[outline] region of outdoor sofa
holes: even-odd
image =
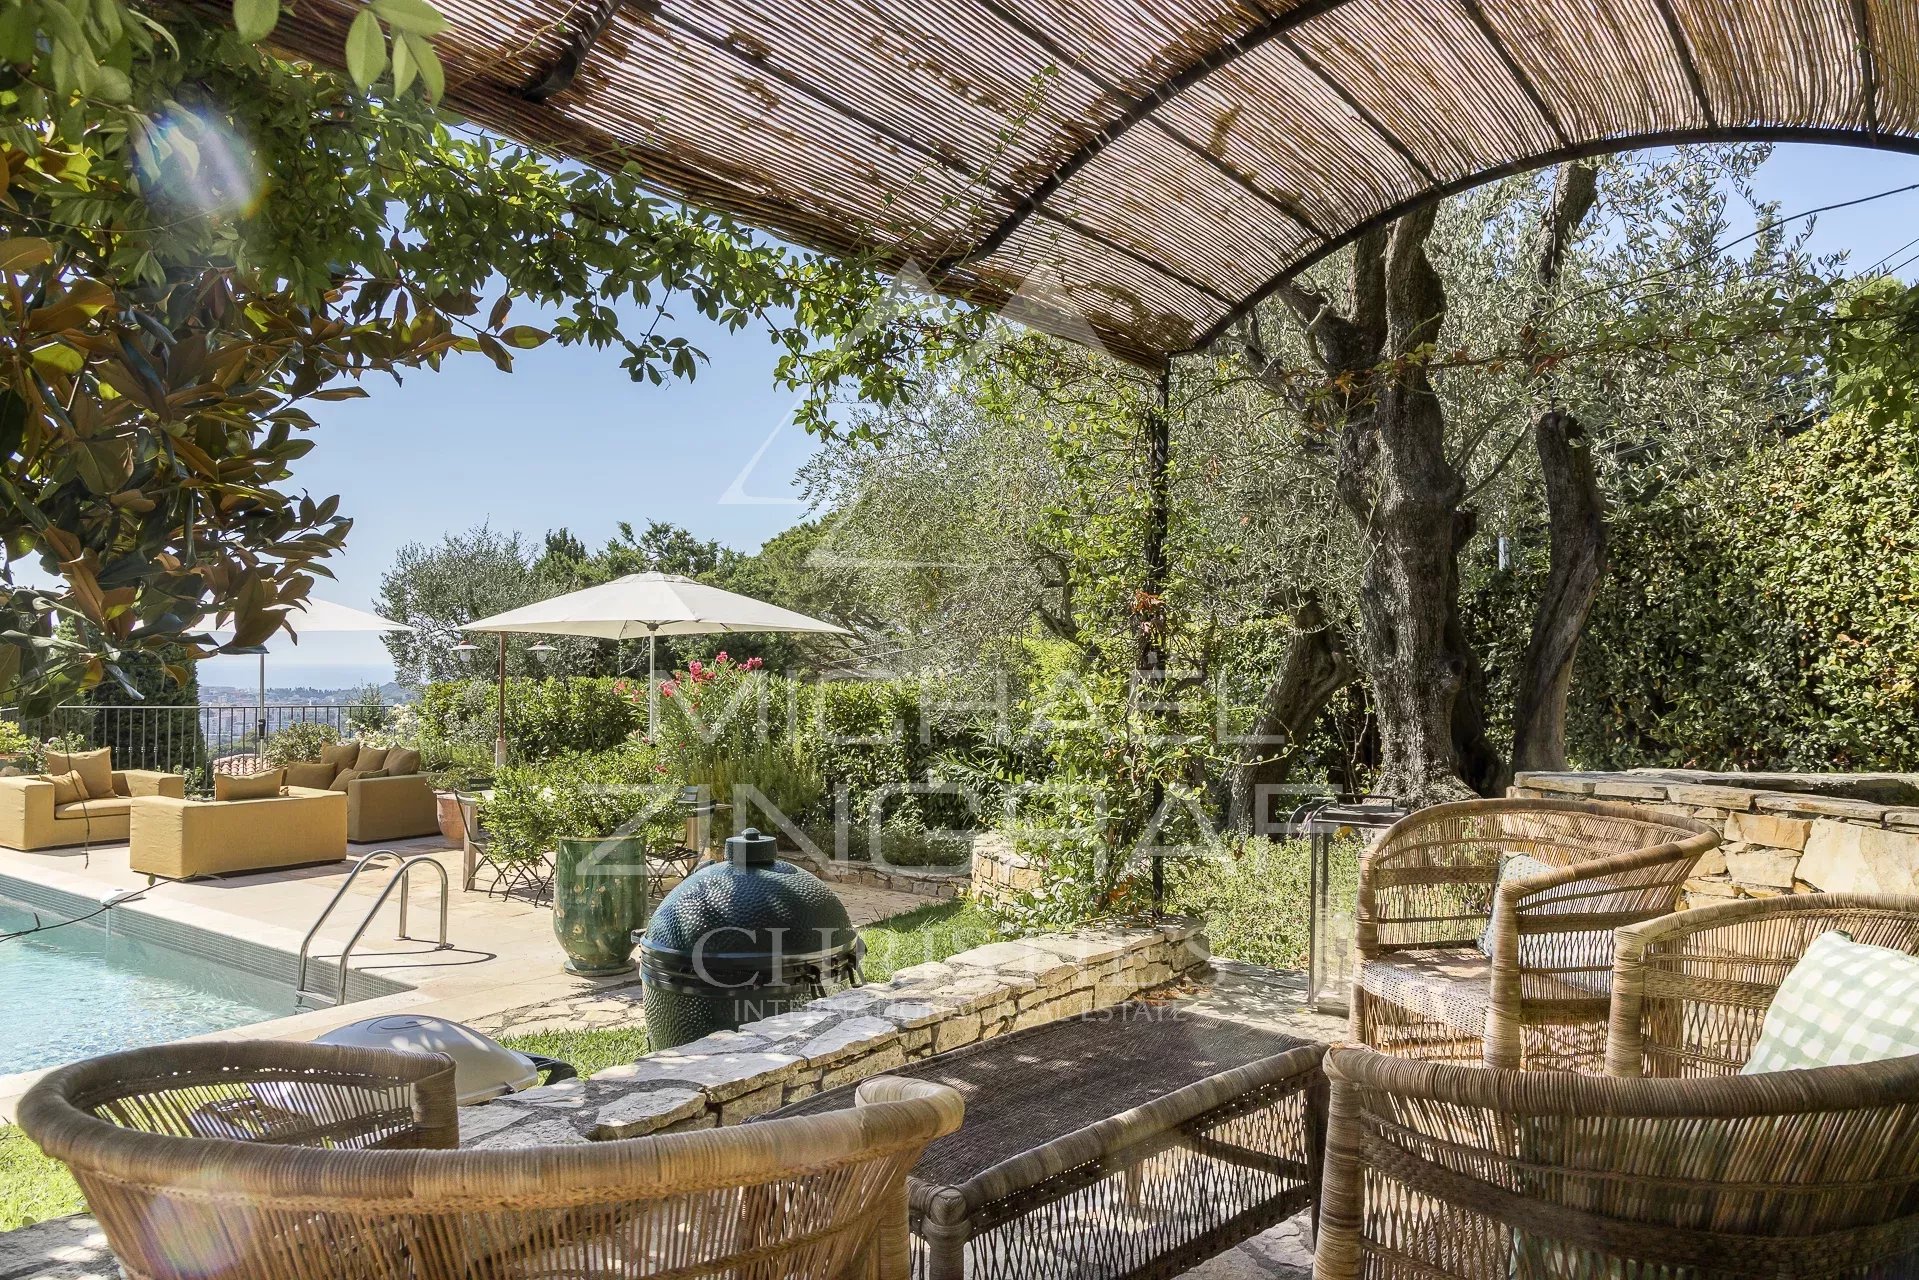
[[[147,770],[113,770],[109,748],[81,753],[47,752],[48,774],[0,778],[0,845],[23,851],[124,841],[129,837],[132,803],[139,797],[185,796],[184,776]],[[67,779],[57,784],[55,776]]]
[[[174,880],[338,861],[346,856],[350,797],[343,792],[279,786],[277,770],[249,779],[269,794],[227,799],[141,798],[132,805],[129,864],[135,873]]]
[[[285,768],[288,787],[343,792],[347,797],[347,840],[356,843],[377,842],[437,834],[439,827],[435,795],[428,777],[419,771],[419,752],[404,748],[377,748],[355,741],[328,745],[317,760],[290,762]]]

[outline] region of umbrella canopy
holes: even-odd
[[[658,695],[655,640],[660,636],[745,632],[791,632],[849,634],[844,628],[679,575],[647,570],[466,624],[465,630],[500,633],[500,722],[496,745],[496,763],[505,761],[504,702],[505,632],[555,634],[622,640],[648,638],[648,735],[658,736]]]
[[[471,622],[463,629],[471,631],[559,634],[621,640],[651,636],[763,631],[847,634],[842,627],[677,575],[649,570]]]
[[[295,633],[292,638],[297,644],[299,635],[311,632],[382,632],[411,631],[415,628],[365,611],[317,599],[311,599],[289,611],[286,617],[287,626]]]

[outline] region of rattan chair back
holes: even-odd
[[[1330,1088],[1328,1148],[1316,1254],[1315,1280],[1418,1276],[1422,1280],[1749,1280],[1763,1276],[1815,1280],[1892,1280],[1919,1272],[1919,1058],[1741,1077],[1689,1080],[1629,1080],[1555,1072],[1520,1072],[1396,1058],[1357,1046],[1335,1046],[1325,1059]]]
[[[1727,902],[1671,915],[1619,930],[1606,1064],[1608,1075],[1681,1077],[1737,1074],[1752,1053],[1776,990],[1813,941],[1824,933],[1839,929],[1858,942],[1919,955],[1919,895],[1804,894]]]
[[[1703,823],[1637,806],[1569,800],[1501,799],[1442,804],[1416,812],[1391,827],[1361,859],[1354,943],[1361,959],[1353,1005],[1355,1038],[1406,1055],[1499,1065],[1599,1069],[1603,1053],[1616,928],[1667,914],[1700,857],[1720,842],[1718,834]],[[1495,884],[1504,856],[1527,854],[1549,869]],[[1482,958],[1477,943],[1485,932],[1491,956]]]
[[[958,1127],[963,1104],[944,1086],[879,1077],[866,1083],[853,1110],[778,1122],[629,1140],[507,1150],[446,1151],[458,1136],[450,1062],[442,1057],[314,1045],[247,1043],[170,1046],[95,1059],[52,1073],[22,1100],[18,1121],[35,1143],[70,1167],[130,1280],[531,1280],[534,1276],[905,1279],[910,1265],[905,1178],[926,1143]]]

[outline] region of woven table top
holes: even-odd
[[[996,1037],[889,1071],[888,1075],[936,1081],[956,1089],[964,1098],[967,1113],[960,1131],[932,1142],[912,1172],[916,1180],[941,1185],[959,1185],[1003,1161],[1206,1078],[1309,1043],[1304,1039],[1264,1028],[1186,1012],[1174,1005],[1129,1004]],[[818,1094],[771,1114],[780,1117],[812,1114],[852,1106],[857,1083]]]

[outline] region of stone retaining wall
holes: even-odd
[[[1003,901],[1040,887],[1040,872],[1027,857],[1016,850],[1005,836],[994,832],[982,834],[974,843],[971,866],[970,893],[979,901]]]
[[[822,858],[798,851],[782,849],[780,857],[803,867],[829,882],[857,884],[915,894],[938,900],[953,900],[966,895],[970,885],[969,869],[965,866],[941,867],[918,867],[878,866],[868,863]]]
[[[789,1012],[605,1070],[588,1079],[540,1087],[461,1112],[462,1145],[482,1149],[603,1140],[737,1123],[827,1089],[898,1068],[906,1062],[1010,1031],[1113,1006],[1206,967],[1209,949],[1196,920],[1178,919],[1151,926],[1099,928],[992,944],[898,971],[887,982],[850,989]]]
[[[1751,786],[1736,785],[1733,775],[1660,770],[1638,770],[1620,773],[1520,773],[1510,793],[1517,796],[1570,796],[1638,803],[1705,822],[1721,832],[1724,844],[1707,854],[1686,886],[1688,901],[1770,896],[1794,892],[1919,892],[1919,806],[1883,803],[1857,795],[1899,796],[1911,782],[1898,776],[1754,775]],[[1853,795],[1773,789],[1782,785],[1828,788]]]

